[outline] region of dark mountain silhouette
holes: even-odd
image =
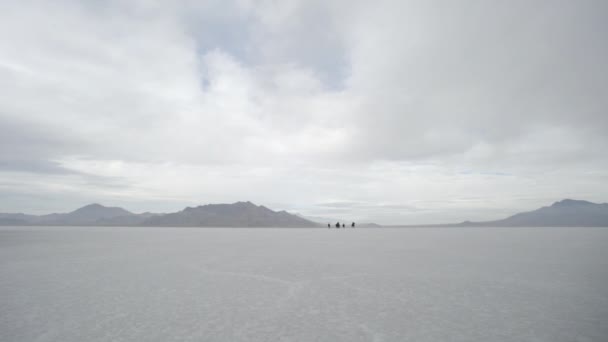
[[[481,222],[473,222],[465,221],[457,226],[484,226],[507,227],[608,227],[608,203],[603,203],[599,204],[581,200],[564,199],[547,207],[543,207],[534,211],[519,213],[501,220]]]
[[[182,226],[205,227],[318,227],[316,223],[288,213],[284,211],[275,212],[263,206],[257,206],[250,202],[239,202],[231,204],[212,204],[195,207],[189,207],[179,212],[150,218],[143,223],[147,226]]]
[[[316,223],[282,211],[276,212],[263,206],[257,206],[250,202],[238,202],[231,204],[211,204],[193,208],[189,207],[179,212],[167,214],[157,214],[151,213],[135,214],[119,207],[106,207],[99,204],[91,204],[68,213],[52,214],[38,216],[19,213],[9,214],[0,214],[0,225],[39,225],[58,226],[62,225],[69,226],[165,226],[188,227],[318,227]]]

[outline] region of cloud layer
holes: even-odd
[[[0,207],[0,211],[59,212],[93,201],[126,206],[130,210],[167,211],[201,203],[247,200],[308,215],[393,223],[421,223],[495,218],[567,197],[604,201],[608,198],[608,81],[607,6],[604,1],[512,1],[507,3],[422,1],[128,1],[25,1],[0,3]]]

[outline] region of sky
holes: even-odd
[[[438,223],[496,219],[568,198],[607,202],[608,194],[608,1],[433,1],[382,0],[180,1],[37,1],[0,1],[0,212],[63,213],[94,202],[140,212],[170,212],[201,204],[246,201],[307,216],[394,224]]]

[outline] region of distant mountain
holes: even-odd
[[[460,226],[484,226],[507,227],[608,227],[608,203],[599,204],[581,200],[564,199],[547,207],[543,207],[534,211],[519,213],[501,220],[482,222],[471,222],[467,221],[457,225]]]
[[[257,206],[250,202],[239,202],[231,204],[212,204],[191,208],[189,207],[179,212],[167,214],[157,214],[151,213],[135,214],[119,207],[106,207],[99,204],[91,204],[68,213],[51,214],[38,216],[19,213],[0,214],[0,225],[30,225],[53,226],[164,226],[187,227],[319,227],[316,223],[282,211],[275,212],[263,206]]]
[[[109,217],[97,220],[93,225],[106,226],[141,226],[149,218],[158,216],[162,216],[164,214],[146,213],[141,214],[121,215],[122,216]]]
[[[316,227],[320,226],[316,223],[283,211],[276,212],[263,206],[257,206],[250,202],[238,202],[231,204],[212,204],[195,207],[189,207],[179,212],[153,217],[146,220],[142,225],[149,226],[175,226],[179,227],[183,226],[192,227]]]
[[[33,220],[37,218],[37,216],[32,215],[28,215],[20,213],[0,213],[0,225],[26,225]]]
[[[106,207],[99,204],[90,204],[69,213],[57,215],[54,219],[61,224],[90,224],[104,221],[105,220],[115,219],[118,217],[130,217],[136,215],[124,209],[117,207]]]
[[[64,225],[68,226],[77,225],[138,225],[150,216],[139,214],[135,214],[118,207],[106,207],[99,204],[91,204],[68,213],[57,213],[39,216],[22,214],[0,214],[0,225],[51,225],[55,226]]]
[[[91,204],[68,213],[57,213],[37,216],[20,213],[0,213],[0,226],[23,226],[28,225],[51,226],[145,226],[204,227],[326,227],[326,222],[318,223],[306,218],[283,211],[274,211],[263,206],[258,206],[250,202],[238,202],[231,204],[212,204],[195,207],[189,207],[176,213],[162,214],[147,213],[136,214],[118,207],[108,207],[98,204]],[[565,199],[549,206],[528,212],[519,213],[501,220],[480,222],[467,221],[457,224],[415,225],[419,227],[480,227],[484,226],[495,227],[608,227],[608,203],[599,204],[580,200]],[[372,223],[360,223],[355,227],[364,228],[382,227]]]
[[[383,226],[379,224],[373,223],[360,223],[362,224],[357,224],[356,227],[361,228],[382,228]]]

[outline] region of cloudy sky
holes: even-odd
[[[121,206],[133,211],[173,212],[187,206],[245,200],[306,215],[383,223],[423,223],[494,219],[568,198],[608,202],[608,1],[384,1],[323,0],[239,1],[212,0],[192,1],[0,1],[0,212],[61,213],[92,202]]]

